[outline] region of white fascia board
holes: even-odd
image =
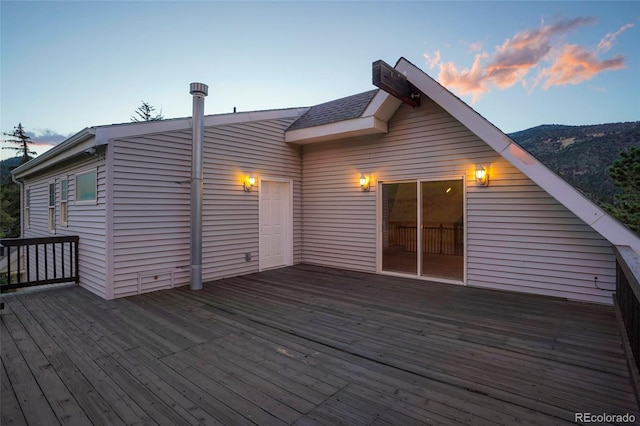
[[[95,128],[86,128],[81,131],[21,166],[20,166],[11,171],[17,179],[22,178],[37,172],[54,164],[82,153],[87,149],[95,145]]]
[[[192,119],[189,117],[179,119],[161,120],[138,123],[129,123],[99,127],[97,135],[97,144],[107,144],[109,140],[116,138],[139,136],[182,130],[192,130]],[[276,119],[296,118],[302,115],[309,108],[292,108],[288,109],[259,111],[209,115],[204,117],[204,127],[213,127],[215,126]]]
[[[39,156],[24,165],[12,170],[16,178],[21,178],[79,154],[89,148],[108,144],[110,140],[117,138],[161,133],[180,130],[190,130],[192,126],[192,118],[184,118],[131,123],[115,124],[86,128]],[[234,113],[205,116],[204,125],[208,127],[221,125],[274,119],[297,118],[306,112],[309,108],[292,108],[288,109]]]
[[[629,245],[640,253],[640,238],[561,178],[522,148],[491,123],[437,82],[403,58],[399,62],[395,69],[406,74],[409,81],[491,147],[514,166],[578,217],[593,228],[614,245]]]
[[[285,132],[285,141],[298,144],[307,144],[359,136],[384,133],[388,132],[388,126],[386,122],[373,116],[369,116],[311,127],[307,128],[292,130]]]
[[[363,113],[362,117],[374,116],[378,119],[383,121],[388,122],[393,115],[402,104],[402,101],[386,92],[382,90],[378,90],[378,91],[369,104]]]

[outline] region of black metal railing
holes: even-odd
[[[626,332],[636,366],[640,371],[640,258],[636,252],[631,248],[627,246],[615,246],[616,262],[616,290],[615,297]]]
[[[78,244],[79,236],[60,236],[58,237],[32,238],[22,238],[0,239],[3,253],[2,260],[2,272],[0,272],[0,288],[2,292],[18,288],[69,282],[79,283],[78,263],[79,259]]]

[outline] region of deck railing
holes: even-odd
[[[640,371],[640,258],[636,252],[631,248],[627,246],[615,246],[616,262],[616,290],[615,297],[626,331],[631,350],[636,366]]]
[[[458,225],[450,226],[422,226],[421,229],[422,254],[435,254],[462,255],[463,248],[464,234],[463,227]],[[417,226],[408,226],[391,223],[389,226],[389,246],[401,246],[405,251],[416,252],[417,248]]]
[[[0,290],[4,292],[13,289],[40,285],[70,282],[79,283],[78,263],[79,259],[78,244],[79,236],[60,236],[58,237],[32,238],[22,238],[0,239],[0,244],[2,248],[2,269],[0,273]]]

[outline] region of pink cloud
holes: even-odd
[[[597,50],[605,52],[611,49],[613,43],[618,36],[623,32],[628,29],[632,28],[634,25],[630,23],[623,26],[617,31],[613,33],[607,33],[601,40],[598,45]]]
[[[477,54],[470,70],[466,68],[458,72],[458,70],[453,62],[440,63],[439,79],[443,85],[450,88],[455,91],[465,94],[472,94],[473,98],[472,102],[476,101],[480,95],[490,91],[486,81],[486,75],[482,65],[482,59],[486,59],[486,54]]]
[[[543,69],[540,73],[541,78],[545,80],[542,87],[546,90],[555,85],[578,84],[591,79],[596,75],[606,70],[614,70],[624,68],[623,57],[619,55],[611,59],[603,60],[598,60],[594,51],[588,51],[580,46],[576,45],[565,45],[551,67]]]
[[[541,82],[545,90],[554,85],[577,84],[592,78],[603,71],[623,68],[624,58],[619,55],[611,59],[601,60],[596,56],[600,53],[608,51],[617,37],[634,24],[627,24],[615,32],[606,34],[595,49],[590,50],[581,46],[563,43],[564,36],[571,31],[594,22],[595,18],[581,17],[541,26],[535,29],[523,31],[506,40],[490,55],[486,52],[476,54],[472,67],[459,69],[453,62],[443,62],[439,50],[432,56],[425,54],[425,59],[430,68],[439,67],[438,80],[445,86],[462,95],[472,95],[472,103],[477,101],[481,95],[487,93],[494,87],[503,90],[519,83],[532,90]],[[551,66],[543,68],[549,62]]]

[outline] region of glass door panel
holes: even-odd
[[[388,271],[417,274],[418,259],[417,246],[417,213],[418,209],[417,196],[417,182],[397,183],[382,184],[382,270]]]
[[[462,281],[464,277],[464,210],[463,199],[464,193],[462,180],[448,180],[446,181],[437,181],[421,182],[421,252],[421,275]]]

